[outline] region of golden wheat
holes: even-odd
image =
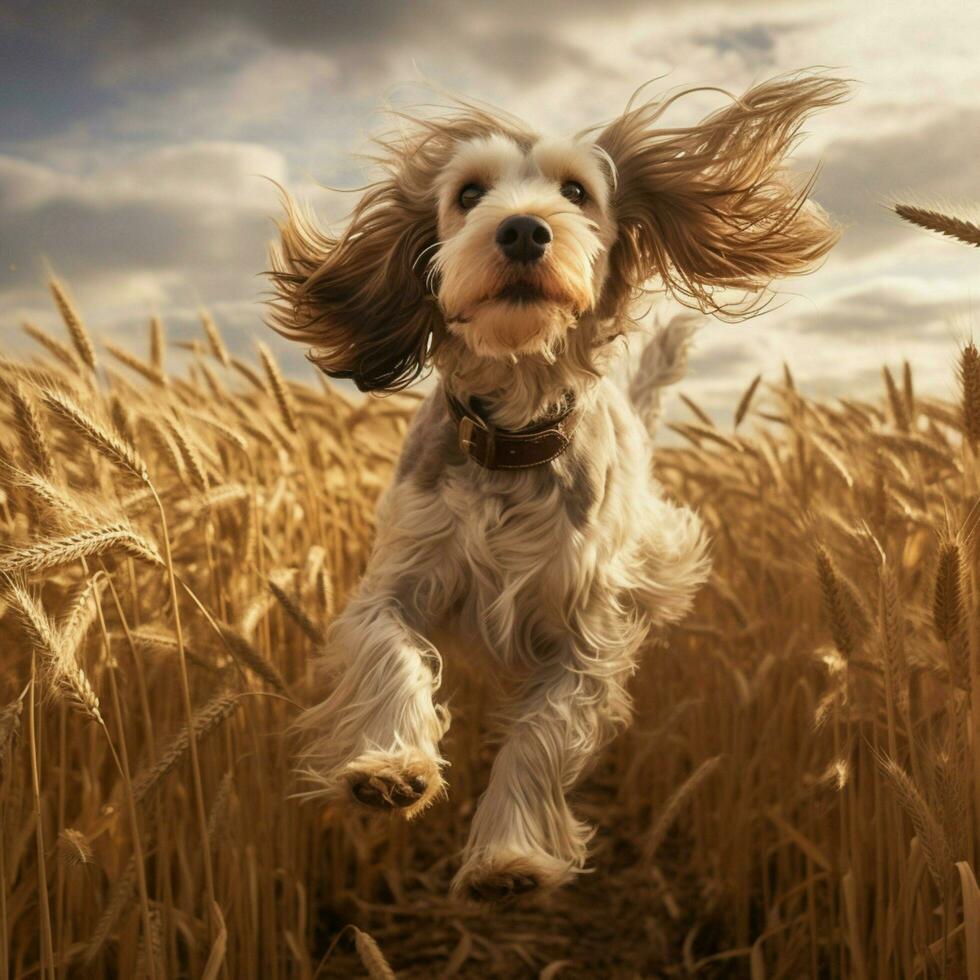
[[[902,218],[919,226],[956,239],[964,243],[980,247],[980,225],[972,221],[936,210],[913,205],[896,204],[893,209]]]
[[[974,647],[979,634],[980,356],[971,344],[959,354],[960,395],[953,404],[917,390],[908,364],[883,372],[880,399],[817,402],[805,397],[789,370],[746,387],[724,431],[690,399],[679,441],[659,447],[655,464],[667,491],[699,509],[713,537],[714,572],[689,618],[649,651],[631,686],[638,716],[576,793],[575,807],[597,825],[592,874],[581,875],[544,909],[507,909],[488,916],[446,901],[446,889],[476,801],[486,784],[495,718],[467,656],[446,656],[446,688],[455,716],[446,744],[451,797],[410,828],[297,802],[290,726],[298,709],[319,695],[311,657],[363,571],[374,527],[374,511],[417,399],[351,399],[333,387],[285,379],[272,359],[234,360],[209,317],[192,349],[190,374],[164,373],[169,345],[162,329],[151,326],[148,360],[121,353],[135,375],[101,369],[79,314],[69,310],[67,344],[33,328],[43,361],[0,360],[0,565],[12,575],[0,606],[0,884],[0,951],[12,980],[57,975],[189,977],[390,976],[797,976],[923,980],[945,958],[950,976],[968,976],[980,807],[980,676]]]
[[[96,357],[94,344],[80,315],[75,308],[62,284],[57,279],[51,279],[50,288],[61,317],[67,328],[72,342],[79,357],[89,370],[94,372],[96,368]]]

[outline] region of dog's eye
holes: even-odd
[[[584,187],[579,183],[575,181],[565,181],[561,187],[561,192],[564,197],[574,204],[580,205],[586,200],[586,193]]]
[[[464,186],[460,192],[458,200],[461,208],[468,210],[473,208],[485,194],[485,188],[475,183],[471,183]]]

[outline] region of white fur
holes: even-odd
[[[440,246],[432,262],[451,333],[434,358],[443,380],[422,406],[409,432],[397,476],[380,501],[375,549],[357,593],[329,629],[325,674],[338,677],[325,702],[307,712],[301,723],[312,735],[304,759],[316,793],[346,799],[359,780],[386,791],[421,775],[426,790],[404,813],[415,815],[444,789],[439,741],[448,726],[448,713],[436,703],[442,660],[428,637],[449,623],[464,649],[482,649],[497,676],[505,678],[503,743],[477,809],[454,890],[479,897],[506,897],[532,885],[547,891],[584,868],[590,829],[572,814],[565,796],[631,711],[626,686],[648,633],[683,616],[708,569],[704,536],[695,514],[666,500],[651,475],[652,431],[660,386],[676,379],[682,368],[683,344],[660,344],[676,356],[669,366],[648,357],[648,383],[636,385],[636,404],[605,375],[624,324],[596,319],[593,311],[617,225],[608,210],[608,188],[593,147],[545,142],[526,152],[501,137],[465,145],[439,181]],[[457,456],[443,386],[462,399],[479,395],[496,424],[517,428],[555,407],[569,388],[575,392],[580,419],[569,451],[545,466],[523,471],[491,472]],[[531,274],[547,293],[547,300],[526,307],[494,300],[494,295],[513,273],[494,246],[493,231],[506,215],[536,213],[551,223],[555,242]],[[466,215],[452,206],[461,185],[477,178],[489,188],[484,200]],[[591,194],[588,206],[578,209],[559,193],[562,180],[579,179]]]

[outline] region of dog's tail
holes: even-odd
[[[661,415],[662,390],[682,379],[686,371],[688,351],[695,332],[702,318],[696,313],[682,313],[675,316],[666,324],[657,328],[646,344],[640,356],[638,366],[629,381],[629,394],[635,409],[652,437],[656,433]]]

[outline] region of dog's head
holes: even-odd
[[[346,225],[336,237],[322,232],[289,201],[271,274],[277,289],[272,326],[284,335],[313,344],[312,359],[329,375],[350,378],[363,390],[391,390],[417,379],[434,348],[452,334],[479,358],[556,357],[568,331],[586,319],[613,321],[612,337],[649,280],[687,304],[732,317],[746,316],[775,277],[806,271],[829,249],[838,235],[822,211],[807,200],[812,180],[796,180],[782,166],[807,114],[844,98],[844,84],[825,77],[790,77],[766,82],[691,128],[658,127],[660,116],[676,97],[633,105],[612,122],[564,139],[541,139],[514,118],[465,103],[444,119],[409,118],[397,136],[378,139],[383,178],[365,188]],[[734,304],[721,302],[719,290],[744,290],[748,299]]]

